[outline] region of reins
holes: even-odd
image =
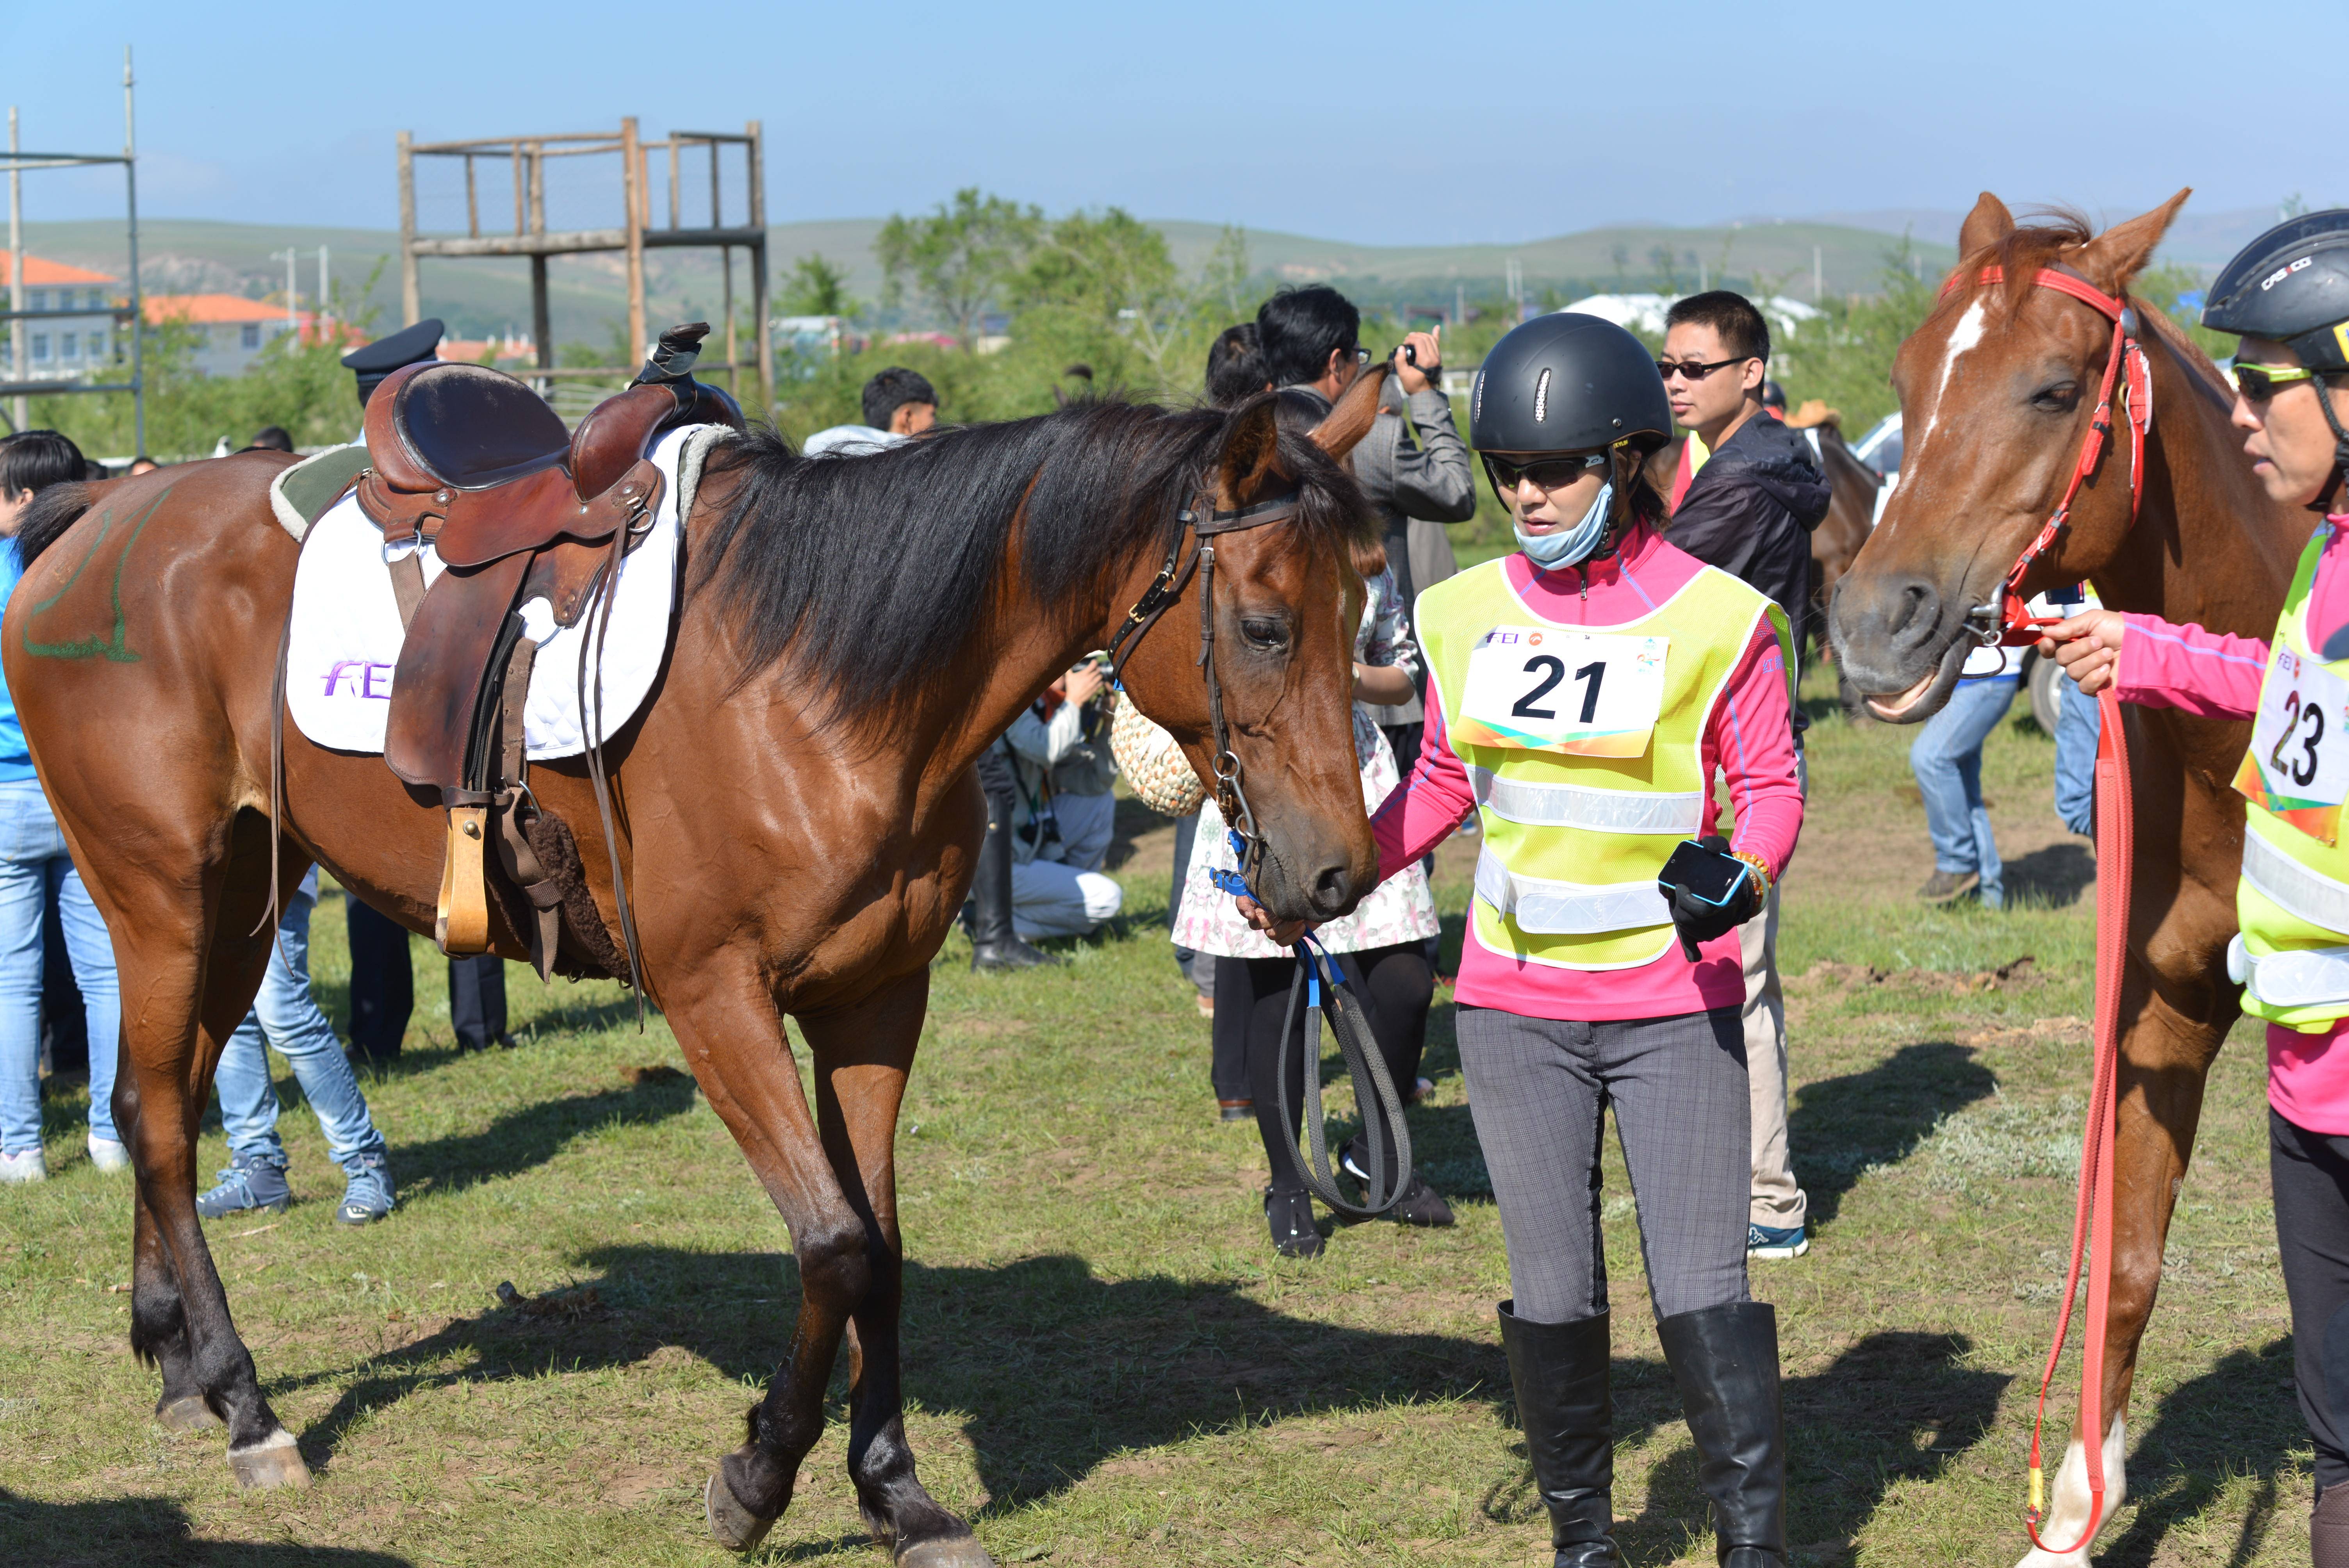
[[[1353,1218],[1374,1218],[1392,1209],[1412,1180],[1410,1142],[1402,1103],[1372,1037],[1366,1013],[1330,955],[1309,935],[1301,935],[1294,948],[1298,963],[1284,1025],[1279,1068],[1279,1106],[1286,1126],[1288,1114],[1287,1077],[1300,996],[1305,999],[1305,1037],[1312,1042],[1304,1075],[1309,1163],[1292,1141],[1286,1145],[1289,1160],[1317,1197],[1334,1210]],[[1122,683],[1124,660],[1196,577],[1199,588],[1202,646],[1197,661],[1207,686],[1216,801],[1238,862],[1237,871],[1210,872],[1216,886],[1233,896],[1254,896],[1247,879],[1260,869],[1268,851],[1244,790],[1242,764],[1232,748],[1216,665],[1213,587],[1216,536],[1291,521],[1299,509],[1296,490],[1232,511],[1216,510],[1206,500],[1177,512],[1177,521],[1195,542],[1186,559],[1179,533],[1154,581],[1131,608],[1108,647],[1112,679]],[[1339,1190],[1329,1161],[1319,1067],[1321,1018],[1327,1013],[1361,1109],[1373,1171],[1364,1177],[1368,1206],[1350,1204]],[[1395,1177],[1387,1185],[1385,1149],[1390,1127],[1396,1150]],[[1371,1115],[1361,1091],[1369,1081],[1385,1119]]]
[[[2059,1557],[2081,1552],[2093,1541],[2102,1522],[2107,1489],[2104,1462],[2103,1386],[2112,1273],[2114,1179],[2121,993],[2127,959],[2134,833],[2123,715],[2114,686],[2098,696],[2100,721],[2095,773],[2097,896],[2095,1026],[2091,1094],[2085,1126],[2068,1273],[2055,1335],[2044,1369],[2030,1449],[2025,1529],[2035,1548]],[[2064,269],[2041,268],[2033,282],[2089,304],[2113,322],[2112,341],[2095,408],[2066,490],[2056,509],[2003,580],[1997,598],[1968,612],[1967,629],[1985,645],[2022,646],[2033,643],[2054,619],[2032,617],[2018,589],[2026,572],[2064,531],[2076,494],[2099,465],[2111,431],[2114,398],[2121,397],[2131,433],[2130,518],[2135,522],[2143,495],[2145,444],[2154,418],[2152,384],[2134,307]],[[2047,1520],[2042,1444],[2046,1399],[2066,1341],[2085,1253],[2088,1287],[2083,1345],[2079,1429],[2091,1500],[2088,1520],[2076,1543],[2058,1549],[2042,1540],[2037,1527]],[[1977,274],[1983,285],[2003,281],[2003,270],[1992,265]],[[1959,283],[1954,274],[1942,290],[1944,296]]]

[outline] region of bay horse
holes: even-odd
[[[865,1521],[904,1565],[976,1568],[992,1559],[920,1485],[903,1426],[899,1354],[902,1245],[892,1163],[895,1120],[925,1017],[930,967],[965,896],[986,819],[973,760],[1055,676],[1114,638],[1164,563],[1176,608],[1125,649],[1125,686],[1212,781],[1211,734],[1224,723],[1262,842],[1256,896],[1282,915],[1321,921],[1350,911],[1377,878],[1351,742],[1350,650],[1362,593],[1347,552],[1374,523],[1342,459],[1376,416],[1376,369],[1309,430],[1267,395],[1229,412],[1095,403],[1002,425],[951,428],[879,454],[805,459],[769,428],[720,445],[682,526],[683,583],[668,660],[645,707],[605,747],[617,826],[606,844],[581,759],[534,766],[530,785],[543,810],[575,826],[579,868],[616,951],[615,855],[634,910],[646,991],[670,1022],[689,1068],[789,1227],[802,1293],[779,1372],[704,1491],[711,1530],[729,1547],[753,1547],[789,1503],[798,1465],[823,1431],[824,1387],[844,1338],[853,1378],[848,1467]],[[9,687],[73,855],[112,934],[125,1005],[115,1115],[136,1166],[131,1347],[160,1370],[158,1419],[178,1428],[225,1423],[231,1468],[247,1486],[307,1484],[305,1460],[264,1396],[194,1211],[197,1132],[222,1046],[249,1008],[273,944],[268,912],[315,860],[357,897],[417,932],[432,932],[445,829],[437,792],[403,786],[378,757],[323,750],[285,725],[281,802],[273,817],[273,679],[300,547],[273,517],[267,486],[288,459],[256,452],[46,495],[19,536],[27,568],[0,629]],[[493,950],[525,958],[527,903],[492,900]],[[797,1017],[814,1061],[812,1109],[784,1029]],[[1185,543],[1213,545],[1213,571],[1173,573]]]
[[[1907,436],[1902,478],[1831,605],[1831,634],[1842,668],[1879,719],[1912,724],[1941,708],[1972,645],[1968,615],[1998,597],[2001,583],[2055,510],[2082,451],[2116,328],[2095,307],[2033,281],[2044,267],[2066,272],[2133,307],[2154,390],[2139,502],[2133,521],[2129,432],[2118,410],[2099,465],[2080,490],[2066,528],[2017,584],[2022,595],[2090,580],[2105,606],[2260,639],[2271,636],[2294,563],[2314,525],[2310,514],[2271,500],[2254,479],[2229,421],[2233,392],[2179,328],[2127,291],[2189,192],[2181,191],[2159,208],[2096,234],[2065,216],[2020,226],[1995,196],[1984,192],[1961,228],[1959,267],[1935,310],[1898,351],[1892,374]],[[2126,1410],[2142,1337],[2156,1298],[2168,1226],[2190,1154],[2209,1068],[2239,1011],[2240,989],[2227,979],[2223,953],[2235,930],[2244,809],[2230,783],[2249,740],[2250,724],[2194,718],[2176,710],[2124,707],[2127,755],[2136,809],[2127,970],[2121,993],[2112,1283],[2103,1391],[2106,1522],[2125,1498]],[[2082,1434],[2075,1431],[2056,1479],[2043,1539],[2072,1542],[2091,1518]],[[2087,1543],[2073,1553],[2031,1551],[2027,1568],[2085,1562]]]

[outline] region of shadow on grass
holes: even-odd
[[[2075,841],[2053,843],[2004,862],[2004,884],[2010,900],[2052,908],[2065,908],[2076,904],[2095,881],[2095,861],[2087,845]]]
[[[478,1131],[415,1143],[393,1142],[390,1156],[404,1192],[458,1191],[480,1182],[514,1175],[548,1161],[581,1134],[617,1121],[649,1125],[690,1110],[695,1092],[691,1078],[680,1073],[674,1078],[647,1078],[627,1087],[536,1102],[502,1116]]]
[[[1910,1155],[1941,1117],[1992,1094],[1996,1078],[1971,1049],[1946,1041],[1907,1045],[1868,1069],[1801,1086],[1789,1117],[1789,1143],[1795,1172],[1808,1197],[1807,1223],[1816,1228],[1833,1222],[1844,1196],[1869,1165],[1896,1163]]]
[[[199,1541],[183,1506],[171,1500],[131,1498],[63,1503],[25,1498],[0,1487],[0,1561],[66,1568],[138,1563],[187,1565],[191,1568],[290,1568],[316,1563],[326,1568],[409,1568],[409,1560],[386,1553],[275,1542]]]
[[[1224,1282],[1096,1278],[1081,1258],[1054,1254],[988,1268],[906,1267],[905,1383],[925,1408],[959,1413],[989,1500],[980,1516],[1005,1514],[1077,1485],[1106,1460],[1276,1418],[1340,1411],[1360,1417],[1416,1403],[1458,1400],[1486,1407],[1493,1422],[1515,1423],[1510,1385],[1496,1336],[1375,1331],[1283,1316]],[[616,1246],[581,1258],[605,1307],[572,1322],[496,1307],[401,1347],[299,1382],[352,1380],[338,1401],[302,1435],[305,1456],[321,1469],[365,1418],[424,1388],[543,1377],[551,1365],[588,1372],[634,1365],[666,1346],[680,1346],[729,1378],[762,1386],[788,1343],[797,1301],[796,1271],[787,1255],[701,1253],[657,1246]],[[1965,1366],[1970,1343],[1957,1336],[1882,1332],[1851,1347],[1823,1371],[1785,1383],[1795,1542],[1847,1542],[1865,1526],[1900,1479],[1937,1477],[1986,1433],[2008,1377]],[[1645,1510],[1620,1532],[1631,1563],[1667,1563],[1710,1526],[1685,1442],[1653,1472]],[[1675,1383],[1660,1360],[1617,1359],[1618,1439],[1635,1444],[1682,1419]],[[1524,1470],[1484,1502],[1489,1517],[1539,1532],[1538,1500]],[[844,1421],[844,1362],[827,1396],[827,1418]],[[710,1461],[740,1438],[730,1420],[708,1434]],[[1646,1323],[1619,1325],[1625,1344],[1651,1345]]]
[[[2255,1491],[2236,1541],[2223,1562],[2232,1568],[2255,1561],[2281,1510],[2306,1511],[2307,1496],[2279,1497],[2280,1482],[2309,1444],[2290,1386],[2294,1367],[2291,1338],[2279,1336],[2256,1351],[2240,1349],[2228,1355],[2209,1371],[2175,1387],[2158,1406],[2153,1423],[2133,1442],[2127,1480],[2134,1511],[2126,1532],[2106,1535],[2095,1554],[2103,1568],[2147,1568],[2159,1558],[2166,1537],[2176,1525],[2199,1516],[2219,1498],[2233,1477],[2249,1474]]]

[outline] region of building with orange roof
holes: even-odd
[[[123,349],[117,313],[120,299],[119,281],[107,274],[27,253],[23,258],[24,310],[44,314],[12,323],[13,379],[38,381],[84,379],[111,366]],[[0,283],[15,281],[16,259],[5,247],[0,247]]]
[[[290,315],[284,306],[225,294],[147,294],[142,303],[149,325],[175,325],[193,334],[192,368],[206,376],[243,375],[270,341],[299,327],[300,315]]]

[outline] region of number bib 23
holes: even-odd
[[[2330,846],[2336,841],[2342,804],[2349,796],[2349,683],[2287,646],[2279,646],[2263,685],[2251,745],[2234,783],[2237,790],[2299,830]]]
[[[1668,637],[1597,634],[1545,627],[1501,625],[1488,631],[1471,654],[1455,738],[1462,743],[1597,757],[1634,758],[1646,753],[1662,705]]]

